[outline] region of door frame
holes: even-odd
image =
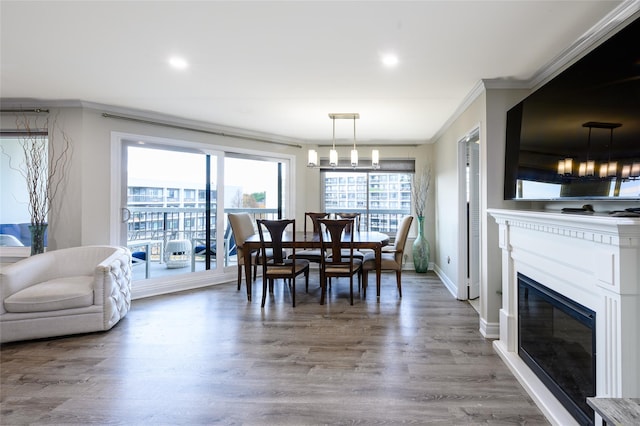
[[[218,194],[218,205],[224,209],[224,173],[223,163],[226,153],[232,153],[268,159],[287,164],[284,188],[284,210],[294,215],[296,180],[296,155],[269,152],[244,148],[188,141],[181,139],[166,138],[148,135],[111,131],[110,161],[110,204],[109,235],[110,245],[126,246],[126,228],[122,226],[122,206],[126,204],[127,191],[123,187],[126,182],[126,170],[122,170],[123,153],[123,145],[129,141],[142,140],[156,145],[177,146],[199,151],[205,154],[217,155],[218,160],[218,181],[222,187]],[[167,280],[161,277],[138,281],[132,290],[132,298],[134,299],[181,291],[234,281],[238,270],[235,266],[230,266],[219,269],[190,273],[173,280]],[[224,214],[217,215],[217,229],[223,229]]]
[[[467,161],[467,143],[477,140],[479,144],[478,157],[478,176],[481,176],[481,165],[479,160],[481,155],[482,146],[480,143],[480,136],[481,132],[480,123],[471,128],[463,137],[458,140],[457,147],[458,192],[458,257],[459,261],[457,271],[458,281],[456,298],[460,300],[469,300],[469,291],[468,266],[473,267],[469,261],[470,257],[468,252],[469,248],[469,235],[474,233],[467,229]],[[478,264],[476,264],[478,277],[480,276],[480,248],[477,247],[478,252],[477,254]],[[478,187],[478,203],[480,203],[479,185]],[[479,234],[481,224],[479,222],[477,231]]]

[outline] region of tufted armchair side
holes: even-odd
[[[94,293],[94,305],[102,304],[104,316],[104,329],[109,329],[125,316],[129,310],[131,305],[132,262],[129,249],[124,250],[115,252],[96,267],[94,275],[95,277],[96,289]]]
[[[5,342],[106,330],[111,328],[126,315],[131,306],[131,253],[127,248],[112,246],[84,246],[57,250],[33,256],[2,268],[0,272],[0,342]]]

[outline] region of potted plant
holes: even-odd
[[[415,175],[413,185],[414,208],[418,219],[418,234],[413,244],[412,250],[414,267],[416,272],[421,273],[427,273],[430,260],[430,245],[424,235],[424,215],[427,202],[431,178],[431,168],[425,167],[419,175]]]

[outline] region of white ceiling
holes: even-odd
[[[605,0],[571,1],[336,1],[116,1],[0,1],[1,70],[0,91],[2,98],[31,98],[43,100],[76,100],[156,112],[182,118],[269,134],[308,143],[325,143],[332,138],[329,113],[354,112],[361,114],[357,124],[358,141],[374,143],[423,143],[435,136],[481,79],[529,80],[622,2]],[[336,124],[336,139],[352,137],[353,122],[340,119]],[[190,65],[181,72],[167,65],[170,55],[181,55]],[[392,70],[381,65],[380,56],[393,51],[399,58],[399,64]]]

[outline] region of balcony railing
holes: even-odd
[[[217,234],[216,229],[217,219],[214,210],[209,218],[211,225],[211,239],[208,245],[206,239],[206,210],[201,208],[145,207],[128,207],[130,215],[127,225],[127,244],[137,258],[133,261],[142,260],[147,266],[146,277],[149,278],[149,266],[152,262],[161,264],[165,261],[164,250],[170,240],[187,240],[191,242],[192,250],[190,254],[192,272],[196,269],[196,256],[199,261],[203,260],[208,246],[211,253],[211,259],[212,263],[223,260],[225,266],[235,262],[235,246],[227,217],[227,213],[248,212],[256,219],[277,219],[277,209],[251,208],[229,208],[224,210],[224,243],[225,251],[220,258],[217,254]],[[198,262],[198,268],[203,270],[202,262]]]

